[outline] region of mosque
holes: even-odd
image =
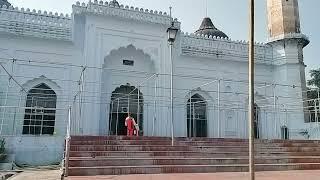
[[[64,140],[69,126],[72,135],[125,135],[124,119],[129,111],[139,124],[141,135],[149,136],[202,137],[237,138],[248,138],[247,112],[248,96],[248,42],[241,40],[231,40],[232,35],[224,33],[222,29],[217,29],[212,20],[207,16],[199,23],[200,27],[192,33],[181,32],[181,22],[171,17],[170,13],[124,5],[115,0],[109,2],[96,0],[85,3],[76,2],[72,7],[72,15],[62,14],[15,7],[5,0],[0,0],[0,87],[0,135],[6,138],[8,149],[16,154],[16,161],[21,164],[48,164],[61,160]],[[306,139],[306,132],[313,136],[309,128],[309,117],[305,110],[306,88],[305,69],[303,50],[309,43],[309,39],[301,32],[298,0],[267,0],[268,42],[255,44],[255,105],[255,137],[262,139]],[[178,29],[175,35],[168,44],[168,29]]]

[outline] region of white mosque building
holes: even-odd
[[[248,138],[247,124],[248,84],[248,42],[239,40],[230,40],[231,36],[216,28],[210,18],[204,18],[199,29],[192,33],[185,33],[180,30],[181,22],[171,18],[169,14],[157,11],[121,5],[115,0],[109,2],[96,0],[85,3],[78,2],[72,6],[73,10],[71,16],[43,11],[12,7],[6,0],[0,0],[0,83],[0,135],[5,137],[8,150],[16,155],[17,164],[50,164],[61,160],[68,121],[68,110],[71,106],[71,133],[75,135],[125,135],[124,120],[127,112],[131,112],[139,124],[142,136],[171,136],[172,128],[175,137]],[[308,132],[308,115],[305,110],[305,93],[306,89],[305,66],[303,59],[303,48],[309,44],[309,40],[300,30],[298,0],[268,0],[268,26],[269,38],[266,43],[255,44],[256,81],[255,98],[256,103],[255,126],[256,138],[267,139],[305,139]],[[168,41],[167,29],[173,24],[178,33],[173,44],[172,61]],[[170,114],[171,88],[173,92],[173,120]],[[173,70],[173,86],[171,87],[171,66]]]

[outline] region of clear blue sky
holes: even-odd
[[[213,21],[217,28],[225,32],[231,39],[238,40],[244,40],[248,39],[247,31],[248,17],[248,0],[208,0],[208,15]],[[122,4],[168,12],[169,6],[173,6],[173,16],[178,18],[182,23],[182,31],[191,33],[195,31],[200,25],[202,18],[206,16],[206,0],[118,0],[120,4]],[[317,55],[320,49],[320,25],[319,20],[320,14],[319,10],[320,4],[320,0],[299,0],[302,31],[305,34],[310,38],[311,42],[304,50],[305,63],[307,66],[307,76],[310,69],[316,68],[320,67]],[[71,14],[72,6],[77,0],[9,0],[14,6],[23,7],[32,9],[52,11],[54,12]],[[266,0],[256,0],[256,40],[264,43],[267,39],[266,22]],[[79,2],[86,2],[89,0],[83,0]]]

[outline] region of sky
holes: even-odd
[[[206,0],[180,0],[117,0],[121,4],[142,8],[152,9],[159,11],[168,12],[171,5],[173,8],[173,16],[177,18],[182,24],[182,31],[191,33],[197,30],[199,27],[203,18],[207,16],[211,18],[215,26],[227,34],[233,40],[248,40],[248,0]],[[319,21],[320,13],[318,10],[320,6],[320,0],[299,0],[300,11],[301,29],[303,33],[309,37],[311,42],[304,50],[304,61],[307,66],[306,73],[308,79],[309,77],[309,71],[312,69],[320,68],[320,64],[318,59],[317,54],[320,49],[320,25]],[[7,0],[14,6],[15,6],[45,11],[44,10],[55,12],[72,14],[72,6],[77,0]],[[256,16],[255,20],[256,24],[256,31],[255,37],[258,42],[267,42],[267,33],[266,0],[256,0]],[[81,2],[88,2],[88,0],[79,0]]]

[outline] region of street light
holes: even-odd
[[[170,27],[167,29],[168,37],[168,41],[170,45],[174,45],[173,44],[176,38],[178,31],[179,30],[175,27],[174,26],[174,22],[172,22]]]
[[[174,22],[172,19],[171,10],[172,12],[172,7],[170,7],[170,13],[171,25],[167,30],[168,37],[168,41],[170,48],[170,61],[171,65],[170,80],[171,85],[170,86],[170,106],[171,124],[171,129],[172,147],[174,144],[174,133],[173,110],[173,52],[172,54],[173,49],[173,45],[176,39],[177,34],[179,29],[174,26]]]
[[[255,21],[254,23],[255,11],[254,9],[255,5],[255,0],[249,0],[249,74],[249,110],[248,108],[249,116],[248,120],[249,130],[249,168],[250,180],[255,180],[255,159],[254,148],[255,150],[254,144],[255,140],[254,125],[254,95],[254,72],[255,66],[254,61],[255,63],[254,50],[254,33],[255,27],[254,29]]]

